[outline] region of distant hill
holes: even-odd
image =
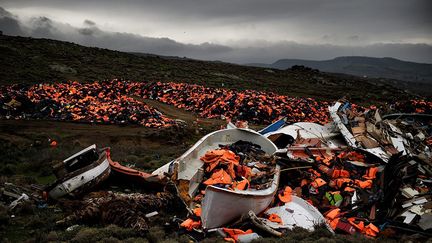
[[[365,76],[369,77],[394,79],[412,82],[423,83],[432,85],[432,64],[427,64],[404,61],[393,58],[379,58],[356,56],[348,56],[344,57],[338,57],[331,60],[318,61],[295,59],[282,59],[277,61],[272,64],[267,64],[253,63],[247,65],[280,69],[284,70],[295,65],[301,65],[319,70],[324,72],[341,73],[364,77]]]
[[[286,70],[245,66],[214,61],[210,62],[177,57],[165,57],[149,54],[134,54],[98,48],[85,47],[72,43],[52,40],[0,35],[0,84],[54,82],[58,81],[75,80],[82,82],[88,81],[118,78],[139,81],[168,81],[194,83],[214,87],[222,87],[240,89],[250,89],[271,91],[291,96],[306,97],[329,100],[334,100],[344,96],[349,96],[353,101],[358,102],[374,103],[382,101],[411,98],[413,95],[395,87],[391,80],[376,79],[356,77],[348,75],[327,73],[300,67]]]

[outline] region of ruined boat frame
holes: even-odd
[[[48,191],[49,196],[54,199],[56,199],[66,195],[71,195],[71,196],[79,194],[96,185],[108,178],[111,170],[110,166],[110,162],[112,162],[110,158],[110,151],[108,147],[99,152],[99,156],[97,160],[90,164],[71,172],[67,174],[62,178],[60,178],[52,185]],[[73,162],[73,160],[87,152],[92,150],[96,150],[96,145],[94,144],[85,149],[71,156],[63,161],[63,164],[66,165]]]
[[[282,221],[281,224],[271,221],[266,218],[259,218],[263,223],[273,229],[292,229],[295,227],[301,227],[306,229],[309,231],[314,231],[316,226],[321,225],[325,226],[330,232],[334,234],[333,230],[328,223],[324,216],[320,213],[318,209],[300,197],[292,195],[292,200],[289,202],[283,205],[270,208],[264,213],[268,215],[272,214],[276,214],[281,217]]]
[[[341,109],[342,103],[338,102],[336,102],[333,106],[329,106],[329,112],[332,119],[335,124],[339,129],[346,141],[349,146],[359,149],[374,155],[379,158],[383,161],[387,163],[390,157],[381,147],[371,148],[370,149],[364,148],[357,142],[354,136],[344,124],[338,114],[340,107]]]
[[[200,159],[207,151],[219,148],[219,145],[226,145],[236,142],[240,140],[252,142],[261,146],[262,150],[269,154],[273,154],[277,151],[277,147],[268,139],[257,132],[249,129],[243,129],[235,128],[233,129],[226,129],[213,132],[203,137],[193,146],[180,157],[153,172],[154,175],[162,175],[166,173],[174,173],[178,182],[186,182],[187,186],[187,192],[179,194],[182,196],[187,193],[187,196],[191,198],[197,193],[198,187],[202,181],[204,176],[203,163]],[[202,210],[201,217],[203,228],[208,229],[219,227],[248,214],[250,210],[257,214],[265,210],[271,203],[277,191],[278,187],[280,172],[280,167],[276,164],[273,180],[268,188],[260,190],[253,189],[243,190],[231,190],[214,186],[207,186],[202,204]],[[184,195],[183,199],[187,204],[191,200],[185,200]]]

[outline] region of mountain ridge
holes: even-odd
[[[305,66],[325,72],[337,73],[341,73],[364,77],[383,78],[394,79],[403,81],[427,84],[432,84],[432,64],[426,63],[418,63],[409,61],[405,61],[390,57],[385,57],[381,58],[361,56],[341,56],[333,59],[317,61],[318,60],[292,59],[281,59],[271,64],[255,63],[245,64],[251,66],[256,66],[279,69],[283,70],[296,65]]]

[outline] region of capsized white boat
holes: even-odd
[[[263,135],[271,140],[279,149],[283,149],[289,147],[293,147],[293,144],[298,144],[298,140],[300,139],[304,141],[311,139],[320,142],[321,146],[319,147],[324,147],[328,149],[339,149],[347,144],[343,140],[340,133],[334,123],[330,123],[322,125],[316,123],[306,122],[299,122],[289,125],[285,125],[276,130],[271,131],[263,134]],[[303,144],[306,146],[311,147],[310,141]],[[279,151],[279,153],[283,151]]]
[[[203,180],[204,172],[204,164],[200,159],[207,151],[219,148],[219,145],[226,145],[234,143],[240,140],[244,141],[248,141],[261,146],[262,150],[271,155],[278,149],[270,140],[253,130],[235,128],[215,131],[203,137],[185,153],[175,160],[154,171],[152,174],[156,175],[173,174],[179,185],[180,195],[186,203],[190,203],[190,199],[197,193],[198,187]],[[247,215],[250,210],[258,214],[267,208],[272,201],[276,193],[279,181],[280,169],[278,165],[276,165],[274,176],[270,186],[265,189],[259,190],[255,189],[239,190],[231,190],[214,186],[207,186],[202,204],[201,220],[203,228],[209,229],[219,227],[239,218],[243,215]]]
[[[330,123],[323,125],[307,122],[300,122],[289,125],[281,126],[280,128],[264,134],[268,138],[280,149],[277,152],[278,155],[286,155],[290,160],[295,161],[311,162],[315,161],[310,156],[320,156],[326,158],[331,158],[336,151],[346,148],[346,144],[337,128],[335,127],[334,123]]]
[[[101,150],[97,150],[96,145],[94,144],[71,156],[60,163],[54,168],[57,179],[56,182],[48,187],[48,194],[52,199],[57,199],[66,195],[78,195],[88,190],[97,185],[106,179],[107,179],[110,173],[110,150],[107,148]]]
[[[316,225],[324,225],[330,232],[334,233],[324,217],[318,210],[318,209],[308,203],[308,202],[301,198],[293,195],[291,201],[281,206],[271,208],[266,211],[265,214],[276,214],[281,218],[282,222],[281,224],[274,222],[264,218],[259,218],[262,222],[271,228],[276,229],[292,229],[295,227],[299,227],[304,228],[310,231],[314,230]]]
[[[339,132],[335,128],[333,123],[329,123],[324,125],[319,124],[310,122],[299,122],[279,128],[278,130],[263,134],[267,137],[274,136],[280,134],[284,134],[292,136],[295,139],[298,135],[305,139],[310,138],[320,138],[324,139],[331,138],[339,136]]]

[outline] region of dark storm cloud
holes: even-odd
[[[17,0],[12,1],[2,1],[7,6],[27,7],[28,6],[38,6],[42,7],[47,6],[55,8],[66,8],[76,10],[82,10],[86,8],[94,10],[100,9],[106,11],[117,11],[123,14],[125,10],[130,14],[149,10],[166,15],[192,17],[223,18],[237,16],[257,19],[270,18],[278,18],[282,16],[302,16],[307,15],[310,17],[319,16],[324,19],[336,19],[340,16],[345,16],[349,15],[353,17],[379,15],[383,17],[390,16],[398,16],[402,18],[413,15],[408,12],[416,9],[416,14],[420,14],[429,15],[427,11],[431,9],[430,1],[426,0],[357,0],[353,1],[347,0],[263,0],[183,0],[179,1],[165,0],[77,0],[72,1],[68,0]],[[405,16],[401,16],[400,13],[405,13]]]
[[[29,7],[37,6],[36,10],[31,8],[32,13],[37,10],[49,14],[50,18],[31,14],[28,22],[0,8],[0,27],[5,34],[44,37],[74,42],[88,46],[94,46],[124,51],[150,53],[210,60],[219,60],[240,63],[262,62],[269,63],[282,58],[293,58],[322,60],[340,56],[361,55],[377,57],[389,56],[405,60],[432,63],[432,46],[425,44],[415,44],[419,42],[432,43],[431,30],[431,4],[426,1],[369,1],[314,1],[241,1],[237,0],[208,2],[187,0],[170,3],[166,1],[111,1],[64,1],[45,1],[23,1],[5,2],[5,6],[9,6],[20,13],[25,13]],[[162,33],[187,34],[191,33],[192,39],[204,39],[201,44],[185,44],[170,38],[158,38],[145,36],[129,30],[135,26],[151,26]],[[55,13],[60,10],[83,15],[77,24],[71,25],[67,20],[76,16],[68,14],[63,21],[59,16],[65,16],[64,12]],[[104,20],[116,19],[115,23],[124,24],[121,29],[107,30]],[[211,40],[216,36],[221,40],[217,45]],[[127,17],[123,23],[119,17]]]
[[[14,26],[25,26],[15,16],[0,7],[0,30],[8,30],[3,33],[11,35],[23,35],[37,37],[42,37],[75,42],[87,46],[94,46],[122,51],[152,53],[163,55],[188,56],[192,57],[207,58],[211,55],[218,53],[224,53],[233,50],[229,47],[207,43],[203,43],[199,45],[187,44],[180,43],[168,38],[151,38],[129,33],[110,32],[101,30],[94,21],[84,20],[84,28],[77,28],[67,24],[56,22],[46,17],[42,17],[32,18],[29,24],[24,31],[20,28],[10,28]],[[6,22],[1,20],[7,18]]]
[[[4,1],[4,6],[19,8],[34,7],[56,9],[66,9],[72,11],[90,11],[95,14],[114,17],[119,16],[127,16],[138,20],[147,16],[151,17],[156,25],[158,21],[167,21],[178,27],[183,23],[189,24],[198,21],[207,27],[245,23],[270,23],[266,26],[271,28],[271,23],[277,22],[281,26],[297,25],[300,29],[304,28],[318,33],[323,32],[346,32],[350,33],[353,29],[366,35],[375,34],[397,38],[404,34],[425,35],[421,32],[427,31],[430,39],[432,20],[432,1],[428,0],[305,0],[201,0],[184,0],[180,1],[162,0],[127,0],[123,1],[111,0],[76,0],[72,1],[66,0],[22,0],[20,1]]]

